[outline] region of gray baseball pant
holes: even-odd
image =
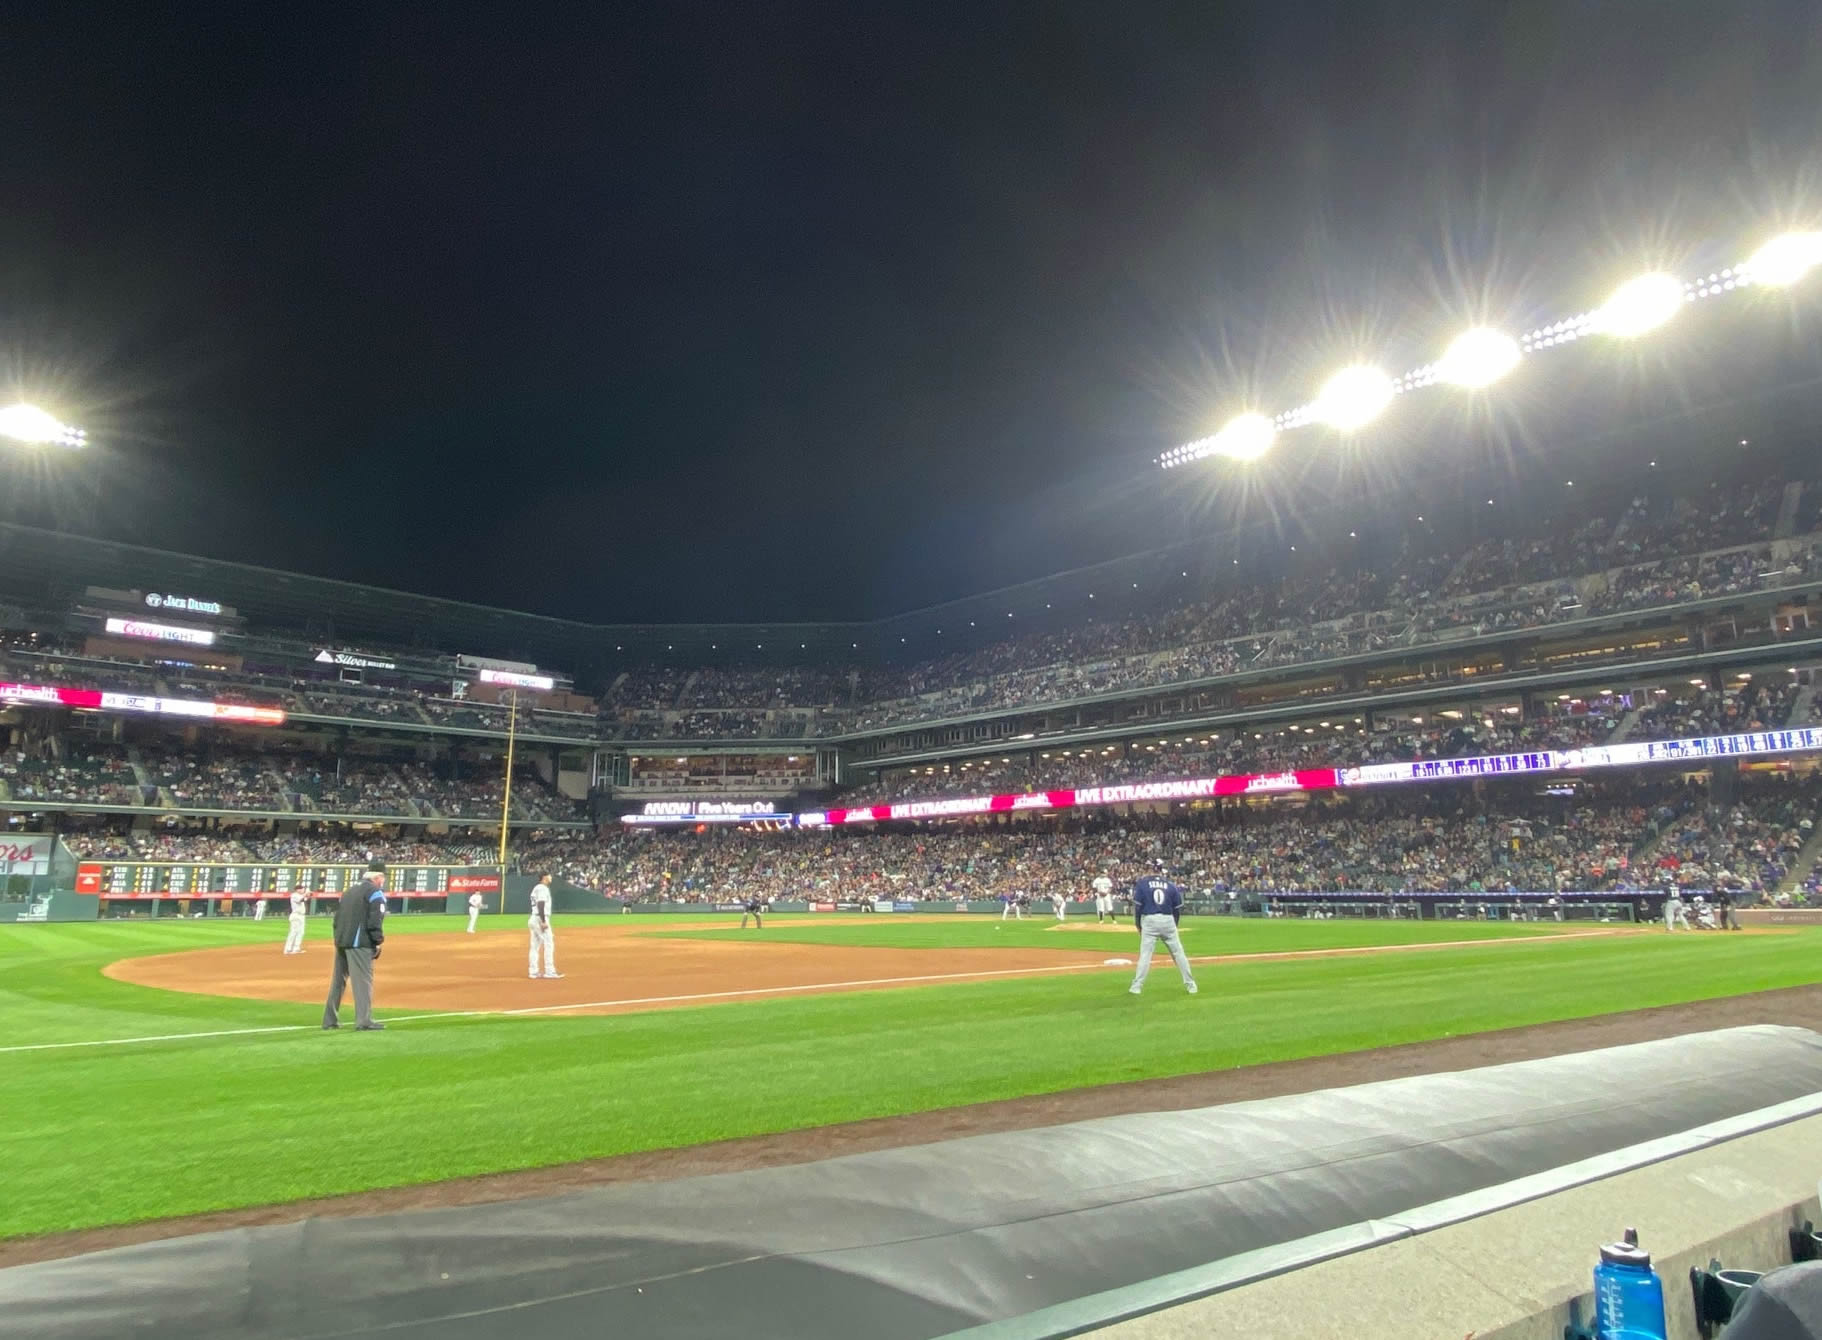
[[[357,1026],[372,1025],[371,1005],[373,974],[372,950],[368,947],[346,948],[337,947],[330,989],[323,1017],[323,1028],[333,1028],[339,1025],[339,1008],[345,985],[351,982]]]
[[[1169,914],[1145,914],[1141,920],[1141,943],[1135,976],[1132,985],[1133,989],[1142,988],[1149,972],[1157,942],[1161,940],[1165,943],[1177,967],[1185,986],[1193,985],[1193,978],[1187,958],[1181,945],[1176,920]]]

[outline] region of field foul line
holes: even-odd
[[[322,1031],[319,1025],[285,1025],[234,1029],[214,1030],[108,1039],[0,1046],[0,1054],[94,1047],[129,1045],[204,1038],[231,1037],[301,1031]],[[461,1017],[492,1013],[484,1011],[444,1011],[406,1016],[387,1016],[380,1022],[407,1022],[434,1018]]]
[[[386,1015],[381,1022],[392,1023],[467,1017],[514,1017],[651,1004],[668,1004],[799,993],[836,991],[852,988],[1035,975],[1107,969],[1103,961],[1045,967],[906,976],[625,999],[489,1011],[477,1010],[439,1011],[406,1016]],[[1535,936],[1506,937],[1400,945],[1356,946],[1313,950],[1217,955],[1187,955],[1191,963],[1237,963],[1255,960],[1279,960],[1524,943],[1533,944],[1612,935],[1611,931],[1584,931]],[[204,1038],[245,1036],[301,1031],[320,1031],[319,1025],[284,1025],[96,1040],[0,1046],[0,1054],[151,1043]]]

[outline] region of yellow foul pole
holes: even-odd
[[[501,915],[506,914],[507,855],[511,793],[516,744],[516,700],[517,694],[516,687],[509,690],[509,738],[503,792],[502,814],[500,828],[499,853]]]

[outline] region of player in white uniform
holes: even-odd
[[[1023,912],[1020,900],[1020,895],[1014,892],[1009,891],[1001,895],[1004,901],[1002,913],[1002,921],[1011,918],[1016,920],[1023,919]]]
[[[262,897],[256,900],[254,907],[254,921],[263,921],[267,908],[267,899]]]
[[[1097,924],[1113,920],[1113,900],[1114,884],[1110,877],[1103,872],[1092,883],[1097,920]]]
[[[289,927],[284,950],[284,954],[295,954],[303,952],[302,945],[305,933],[309,899],[307,893],[298,889],[290,895]]]
[[[539,952],[542,947],[544,965],[543,978],[552,979],[561,977],[554,966],[554,938],[550,923],[552,897],[548,882],[550,876],[544,874],[531,892],[529,925],[530,935],[529,974],[531,978],[539,978]]]
[[[484,899],[480,893],[476,892],[470,894],[467,905],[468,909],[468,916],[467,933],[471,934],[475,933],[477,920],[484,906]]]
[[[1066,913],[1067,901],[1065,893],[1058,889],[1050,895],[1057,921],[1062,922],[1066,920]]]

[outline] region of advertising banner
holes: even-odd
[[[100,895],[105,901],[197,897],[251,899],[287,896],[294,891],[304,891],[315,897],[339,897],[342,890],[359,882],[365,872],[364,864],[324,865],[296,865],[103,861],[78,864],[76,892]],[[452,875],[450,867],[394,866],[388,872],[387,896],[392,899],[442,898],[452,891],[450,882],[463,876]],[[499,887],[496,875],[492,888]]]
[[[462,894],[498,892],[500,886],[500,879],[499,875],[453,874],[448,877],[448,892]]]
[[[48,686],[0,683],[0,703],[18,703],[126,713],[149,713],[267,725],[282,725],[287,717],[282,709],[199,700],[162,698],[154,696]]]
[[[56,838],[48,835],[30,834],[0,837],[0,878],[11,875],[42,876],[49,873],[49,864]]]

